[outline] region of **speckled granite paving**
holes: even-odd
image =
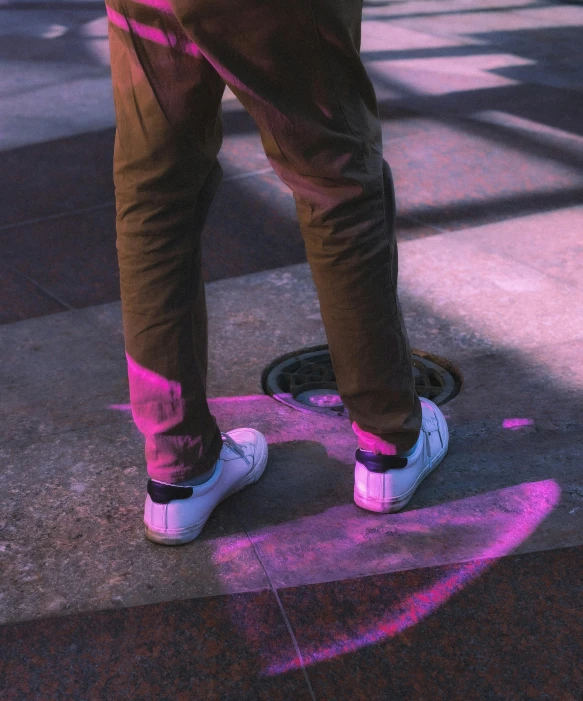
[[[129,418],[115,255],[111,177],[112,113],[102,5],[75,1],[0,5],[0,242],[0,358],[0,695],[2,699],[299,699],[579,699],[582,686],[581,601],[583,526],[583,341],[581,65],[583,6],[534,0],[366,2],[362,54],[378,93],[387,157],[394,171],[399,201],[400,292],[412,346],[448,357],[460,366],[466,380],[461,395],[444,407],[451,429],[450,454],[401,514],[378,517],[352,504],[353,436],[346,421],[300,414],[261,395],[260,372],[275,356],[325,341],[317,299],[308,270],[291,197],[268,169],[253,123],[228,92],[224,102],[225,142],[221,157],[226,176],[205,232],[205,267],[210,315],[210,397],[223,431],[246,423],[266,432],[271,458],[263,480],[218,507],[200,538],[183,548],[163,548],[143,540],[141,520],[145,480],[141,439]]]
[[[578,700],[583,682],[581,665],[583,548],[579,547],[511,557],[495,561],[477,561],[280,590],[276,596],[273,591],[193,599],[11,625],[0,628],[0,687],[3,699],[118,699],[127,698],[171,700],[274,699],[301,701],[305,699],[373,700],[394,699],[521,699]]]

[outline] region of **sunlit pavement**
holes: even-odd
[[[451,428],[450,454],[401,514],[376,516],[352,503],[354,438],[345,420],[299,413],[261,395],[260,372],[277,354],[326,342],[291,198],[268,167],[254,125],[230,93],[224,100],[225,141],[221,159],[226,175],[205,233],[211,345],[209,395],[222,430],[251,424],[267,434],[271,457],[263,480],[218,507],[200,538],[185,547],[164,548],[145,541],[141,522],[145,485],[141,438],[130,420],[118,294],[111,175],[113,120],[103,3],[90,0],[0,2],[0,321],[0,476],[0,691],[1,699],[347,699],[581,699],[583,543],[583,5],[517,0],[366,3],[362,52],[379,97],[387,157],[394,171],[399,203],[400,294],[413,347],[443,355],[459,365],[466,379],[462,393],[443,407]]]

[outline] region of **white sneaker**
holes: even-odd
[[[263,473],[266,466],[268,455],[268,446],[265,438],[260,432],[250,428],[241,428],[223,434],[223,446],[212,477],[202,484],[192,485],[187,482],[173,485],[159,482],[150,479],[147,487],[148,495],[145,502],[144,519],[146,537],[153,542],[169,545],[183,544],[194,540],[200,533],[215,507],[223,500],[259,479]]]
[[[383,513],[400,511],[409,501],[422,480],[442,461],[448,451],[449,434],[446,421],[440,409],[428,399],[420,398],[422,409],[422,424],[420,436],[412,450],[401,456],[378,455],[371,452],[357,449],[356,454],[354,500],[357,505],[366,510]]]

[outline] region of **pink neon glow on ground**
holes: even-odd
[[[148,26],[126,17],[107,6],[106,8],[109,21],[116,26],[126,31],[132,31],[137,35],[147,40],[160,45],[169,47],[190,55],[197,57],[201,56],[200,51],[194,42],[182,40],[174,34],[170,32],[163,31],[154,27]]]
[[[210,398],[207,400],[209,404],[214,403],[218,403],[222,404],[227,403],[245,403],[250,401],[265,400],[267,397],[267,395],[243,395],[245,396],[240,396],[220,397]]]
[[[218,544],[215,540],[211,543],[214,547],[212,558],[215,564],[223,564],[230,561],[236,562],[244,550],[253,550],[253,544],[247,536],[234,535],[221,538]],[[253,539],[255,544],[266,540],[268,536],[264,535]]]
[[[502,423],[502,428],[506,429],[515,430],[527,426],[532,425],[535,423],[533,419],[527,418],[505,418]]]
[[[208,404],[218,403],[222,404],[229,403],[246,403],[252,401],[265,400],[266,395],[248,395],[244,396],[221,397],[213,398],[208,398]],[[131,404],[111,404],[106,407],[111,410],[125,412],[131,412]]]
[[[124,412],[131,412],[131,405],[129,404],[110,404],[107,408],[111,410],[119,411]]]
[[[553,479],[541,482],[519,485],[511,490],[518,491],[525,500],[521,514],[511,513],[507,515],[507,529],[480,552],[476,554],[476,560],[450,565],[448,574],[436,583],[407,597],[391,610],[383,619],[372,624],[363,623],[360,631],[349,639],[318,648],[307,649],[303,654],[304,665],[309,665],[348,653],[394,636],[424,619],[494,564],[498,558],[507,555],[532,534],[558,503],[561,489]],[[271,663],[262,674],[266,676],[277,675],[298,667],[300,662],[296,657]],[[486,521],[484,528],[489,527]]]

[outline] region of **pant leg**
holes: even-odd
[[[117,245],[120,273],[123,320],[132,412],[136,424],[145,437],[145,452],[149,476],[170,483],[205,473],[217,460],[222,444],[220,432],[206,402],[207,340],[207,315],[201,264],[201,234],[211,202],[221,180],[222,171],[216,159],[222,140],[220,104],[224,88],[223,80],[189,40],[174,17],[147,6],[121,0],[108,0],[110,51],[117,126],[114,161],[114,175],[117,211]]]
[[[381,133],[374,91],[359,55],[362,0],[170,0],[174,11],[188,34],[258,123],[266,154],[279,177],[291,188],[295,199],[307,255],[320,300],[321,311],[340,393],[361,440],[369,437],[388,452],[409,449],[417,440],[421,423],[421,407],[413,383],[410,349],[397,296],[397,249],[395,235],[395,203],[391,173],[382,156]]]

